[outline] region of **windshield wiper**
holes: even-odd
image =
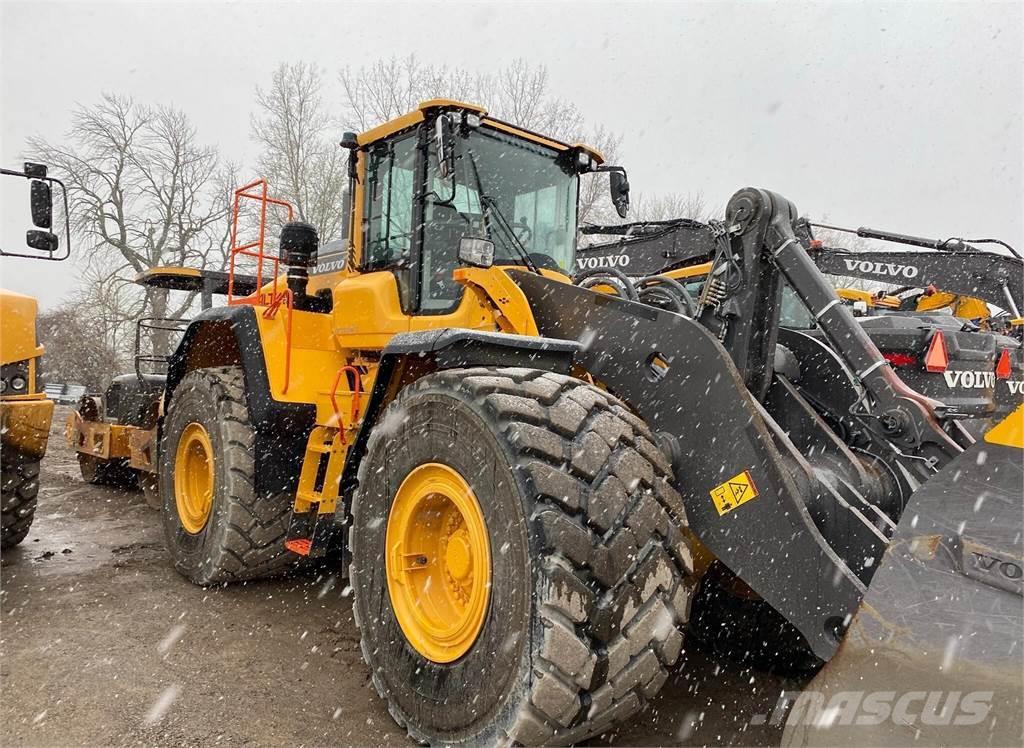
[[[543,275],[530,257],[528,251],[520,240],[493,198],[485,194],[475,157],[471,148],[466,147],[481,203],[489,209],[497,219],[496,223],[504,232],[507,238],[511,238],[511,243],[506,242],[505,246],[515,250],[528,268],[536,274]]]

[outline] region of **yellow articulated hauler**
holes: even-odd
[[[2,530],[0,534],[0,548],[6,550],[18,544],[27,536],[34,517],[39,486],[39,464],[46,450],[54,404],[42,391],[40,384],[40,362],[43,350],[36,336],[37,300],[31,297],[0,289],[0,433],[2,437],[0,448],[2,503]],[[63,252],[58,236],[52,233],[52,185],[57,184],[64,196],[65,216],[67,212],[67,193],[59,181],[47,175],[46,166],[27,162],[22,172],[0,169],[0,175],[30,179],[32,222],[38,228],[27,231],[26,243],[35,253],[0,251],[0,255],[47,260],[64,260],[69,255],[70,237],[66,232]]]

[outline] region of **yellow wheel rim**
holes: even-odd
[[[208,433],[201,424],[193,422],[186,427],[178,443],[175,459],[174,488],[176,507],[181,524],[188,533],[197,534],[205,527],[212,508],[215,482],[213,452]]]
[[[411,471],[399,488],[389,513],[386,531],[386,571],[390,600],[398,622],[408,642],[425,658],[440,664],[455,661],[469,651],[479,635],[486,617],[491,581],[490,549],[486,526],[478,501],[465,479],[454,469],[440,463],[426,463]]]

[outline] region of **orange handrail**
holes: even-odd
[[[230,242],[227,299],[227,305],[245,305],[266,306],[263,316],[271,320],[284,302],[288,316],[285,335],[286,350],[284,380],[282,392],[287,392],[290,381],[290,365],[292,342],[292,323],[293,301],[291,291],[286,288],[279,292],[280,258],[273,256],[267,256],[265,252],[267,211],[269,204],[287,209],[287,220],[292,221],[294,212],[292,205],[286,201],[269,196],[269,183],[264,177],[236,189],[234,193]],[[257,240],[238,244],[238,228],[242,199],[259,201],[259,223]],[[234,279],[236,268],[236,259],[238,255],[254,258],[256,262],[256,285],[253,293],[243,297],[234,297]],[[273,284],[269,292],[263,292],[265,262],[272,266],[267,270],[272,272]],[[254,188],[259,188],[257,192],[253,192]]]

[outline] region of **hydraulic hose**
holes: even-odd
[[[692,296],[681,283],[667,276],[657,275],[634,279],[617,268],[594,268],[581,273],[574,277],[574,284],[584,288],[593,288],[597,286],[611,287],[618,297],[632,301],[636,301],[692,317],[696,316],[697,306]]]

